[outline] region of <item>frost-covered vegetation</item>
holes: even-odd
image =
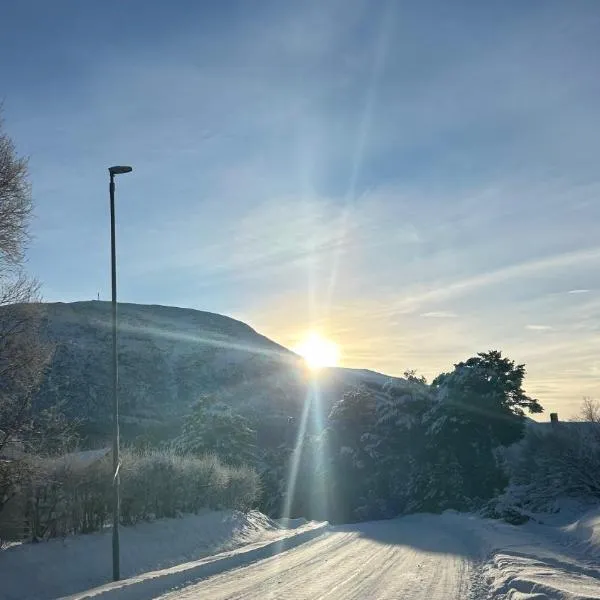
[[[463,510],[476,508],[505,489],[508,480],[497,448],[509,446],[522,438],[525,426],[525,411],[540,412],[542,408],[537,401],[527,396],[522,389],[525,368],[504,357],[497,351],[480,354],[456,365],[452,372],[439,375],[430,386],[409,372],[404,386],[390,385],[382,398],[375,398],[372,392],[362,389],[346,395],[333,408],[321,444],[328,463],[324,469],[331,484],[327,505],[333,518],[341,521],[392,516],[408,512],[423,511],[437,512],[450,508]]]
[[[439,375],[431,384],[409,371],[403,379],[350,388],[323,415],[316,381],[313,395],[307,395],[303,419],[283,418],[278,412],[246,411],[243,415],[215,395],[204,395],[194,406],[173,446],[177,451],[201,454],[212,451],[231,465],[251,464],[260,474],[262,493],[258,507],[272,515],[298,515],[341,522],[389,517],[410,512],[483,509],[487,514],[520,522],[527,516],[518,506],[551,500],[561,495],[599,496],[599,429],[598,409],[588,401],[582,423],[537,424],[526,417],[528,413],[541,413],[541,404],[524,393],[525,367],[492,350],[456,364],[453,371]]]
[[[489,512],[519,515],[525,520],[531,513],[552,511],[561,498],[577,498],[583,500],[600,501],[600,403],[585,398],[579,418],[570,422],[535,424],[528,427],[523,439],[503,452],[504,465],[510,478],[510,485],[497,501],[490,503]]]
[[[13,467],[21,470],[19,489],[0,514],[0,535],[7,539],[44,539],[72,534],[99,531],[111,522],[112,483],[112,464],[109,454],[91,451],[48,457],[27,457],[12,463]],[[198,457],[178,455],[168,450],[139,451],[125,450],[121,455],[121,477],[122,481],[121,508],[122,523],[127,525],[164,517],[173,517],[206,509],[248,509],[256,504],[260,489],[258,474],[249,467],[227,465],[213,455]]]
[[[192,406],[177,435],[150,443],[146,438],[124,454],[122,469],[122,523],[128,524],[212,508],[258,508],[273,516],[299,516],[343,522],[386,518],[410,512],[483,509],[487,515],[522,522],[530,511],[561,495],[600,497],[600,432],[597,406],[588,401],[585,417],[587,425],[568,423],[537,425],[525,415],[543,411],[540,403],[523,392],[525,367],[492,350],[456,364],[453,371],[437,376],[431,384],[409,371],[404,378],[351,387],[329,408],[320,403],[318,380],[306,399],[303,417],[285,416],[289,406],[284,404],[269,412],[253,406],[237,407],[215,392],[202,395]],[[21,461],[19,520],[28,524],[27,537],[39,538],[99,530],[109,521],[110,493],[110,470],[107,457],[84,469],[73,468],[65,458],[56,458],[56,444],[47,447],[44,457]]]
[[[318,413],[318,383],[313,397],[308,396],[304,421],[283,423],[264,413],[242,417],[215,397],[206,397],[196,404],[176,442],[177,447],[189,452],[214,452],[231,462],[242,461],[255,465],[261,476],[263,491],[260,508],[272,514],[288,513],[333,520],[337,522],[381,518],[417,511],[470,510],[483,507],[505,490],[513,473],[508,464],[508,447],[514,449],[528,430],[526,414],[542,412],[538,401],[526,395],[523,389],[526,368],[491,350],[456,364],[453,372],[441,374],[430,384],[408,371],[403,380],[391,380],[385,385],[358,386],[348,390],[327,412],[320,431],[310,427]],[[266,426],[272,429],[270,437],[263,434]]]

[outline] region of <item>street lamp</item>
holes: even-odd
[[[118,392],[118,368],[117,345],[117,295],[116,262],[115,217],[115,189],[114,176],[131,172],[133,167],[127,166],[113,166],[108,169],[110,176],[110,183],[109,187],[110,199],[111,234],[111,270],[112,292],[112,351],[113,373],[112,381],[113,395],[113,515],[112,549],[113,567],[113,581],[120,580],[120,557],[119,534],[120,506],[120,479],[119,470],[120,466],[119,451],[119,415]]]

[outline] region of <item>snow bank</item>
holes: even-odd
[[[278,538],[246,545],[237,549],[194,561],[184,563],[165,569],[149,572],[127,579],[111,583],[76,594],[60,600],[145,600],[161,597],[171,591],[193,585],[201,580],[272,557],[322,535],[328,530],[328,522],[310,522],[303,526],[292,530],[282,531]]]
[[[178,519],[168,519],[121,528],[121,575],[125,578],[199,559],[205,556],[249,545],[277,540],[291,533],[256,510],[245,514],[233,510],[186,516]],[[0,552],[0,596],[3,600],[50,599],[71,594],[104,584],[111,579],[111,529],[101,533],[69,537],[36,544],[20,544]]]
[[[482,563],[481,573],[490,598],[508,600],[558,599],[565,600],[583,600],[600,598],[600,505],[592,507],[573,500],[565,500],[557,503],[556,512],[548,514],[536,514],[535,519],[521,526],[514,526],[498,521],[485,520],[486,526],[478,529],[482,542],[481,550],[487,549],[487,556]]]
[[[574,522],[561,528],[565,533],[573,537],[575,541],[581,545],[590,553],[600,555],[600,506],[587,511],[587,512]]]
[[[491,598],[500,598],[508,600],[540,600],[545,599],[580,600],[600,599],[600,571],[592,567],[587,567],[571,561],[565,561],[549,556],[540,557],[535,554],[529,554],[512,551],[507,553],[501,551],[495,555],[487,569],[488,582],[490,586]]]

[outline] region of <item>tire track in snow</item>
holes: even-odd
[[[402,598],[437,600],[467,597],[472,560],[467,556],[465,545],[456,532],[418,522],[418,535],[425,548],[415,545],[415,521],[404,519],[339,528],[323,537],[246,567],[218,575],[178,591],[162,596],[162,600],[191,600],[208,597],[212,600],[255,600],[259,599],[314,600],[350,600],[362,598],[374,598],[382,600]],[[397,542],[387,542],[391,531]]]

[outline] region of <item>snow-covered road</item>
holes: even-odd
[[[27,544],[0,552],[0,599],[18,600],[68,598],[72,600],[118,600],[269,599],[274,600],[387,598],[463,600],[600,600],[600,505],[570,506],[567,502],[559,510],[517,527],[498,520],[484,519],[476,515],[447,512],[441,515],[417,514],[391,520],[330,527],[323,523],[297,521],[283,528],[259,513],[210,513],[123,528],[123,560],[129,578],[116,582],[107,582],[109,538],[104,534],[81,536],[39,544]]]
[[[383,599],[414,598],[441,599],[468,598],[471,569],[475,559],[468,535],[464,536],[453,527],[448,527],[439,519],[431,527],[432,518],[415,517],[391,521],[384,521],[337,528],[322,537],[252,565],[218,575],[181,590],[172,592],[161,598],[172,600],[188,600],[198,598],[211,598],[211,600],[281,598],[296,600],[375,598]]]
[[[587,561],[559,540],[546,536],[544,527],[514,527],[469,516],[448,514],[439,516],[415,515],[398,519],[333,528],[321,537],[247,566],[225,572],[160,596],[161,600],[189,600],[207,598],[212,600],[280,598],[289,600],[396,599],[458,600],[498,598],[509,599],[541,598],[582,599],[600,598],[600,571],[593,560]]]

